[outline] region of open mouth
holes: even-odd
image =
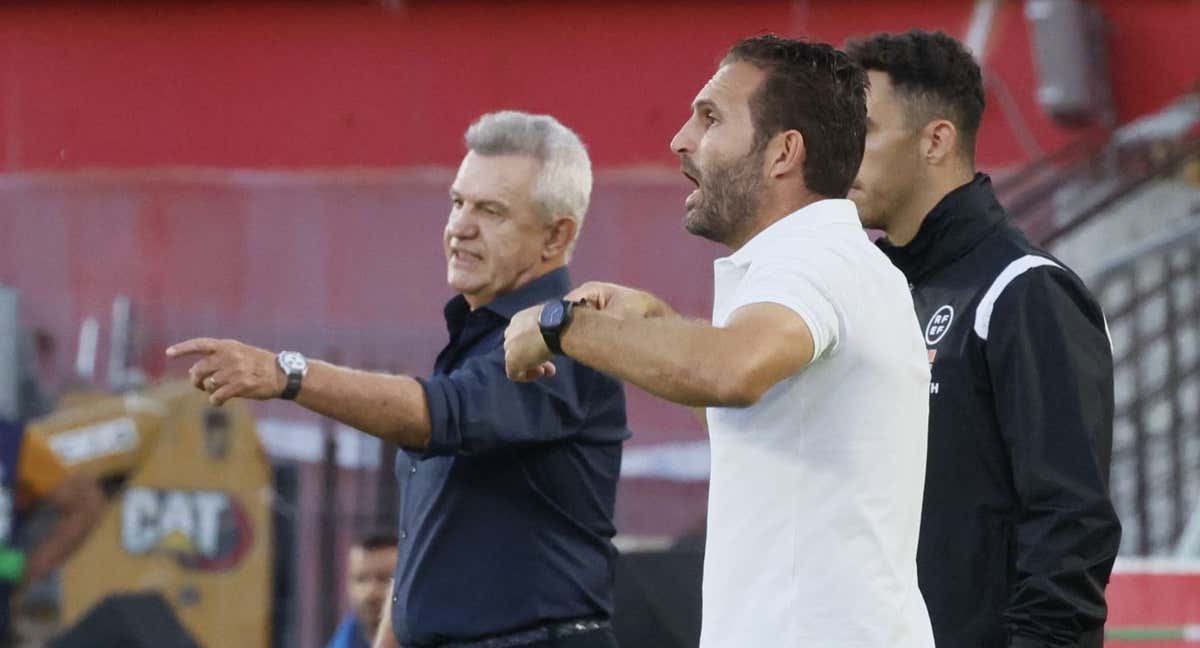
[[[692,192],[691,192],[685,200],[685,208],[690,210],[694,207],[696,202],[700,199],[701,195],[700,182],[693,174],[688,171],[686,166],[682,166],[681,171],[682,175],[694,184],[697,188]]]

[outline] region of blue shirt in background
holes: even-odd
[[[370,641],[373,637],[373,632],[367,632],[361,625],[355,615],[350,614],[341,622],[325,648],[371,648]]]

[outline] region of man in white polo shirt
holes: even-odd
[[[846,194],[861,162],[865,132],[865,73],[831,46],[764,36],[738,42],[693,103],[693,113],[672,141],[685,175],[699,186],[687,199],[686,229],[730,247],[732,254],[716,261],[713,324],[685,319],[650,294],[610,284],[587,284],[567,297],[517,314],[506,333],[506,370],[515,380],[535,380],[554,372],[553,354],[560,353],[675,402],[706,408],[712,456],[701,648],[831,647],[932,648],[929,619],[917,585],[915,561],[925,466],[929,368],[905,279],[869,241]]]

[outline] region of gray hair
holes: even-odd
[[[534,185],[532,198],[536,209],[547,219],[560,215],[567,215],[575,221],[577,238],[589,205],[593,181],[590,161],[586,148],[578,136],[552,116],[531,114],[517,111],[501,111],[483,115],[470,126],[465,135],[466,147],[479,155],[523,155],[535,158],[542,164]],[[574,239],[568,247],[567,256],[572,254],[575,244]]]

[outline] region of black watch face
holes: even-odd
[[[547,328],[553,328],[559,326],[562,321],[564,313],[564,307],[560,300],[545,305],[541,313],[539,320],[540,326]]]

